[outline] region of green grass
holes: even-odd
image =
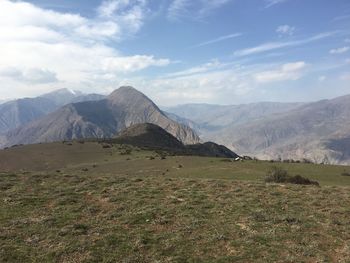
[[[36,145],[16,148],[0,152],[0,164],[4,169],[0,176],[0,262],[349,262],[350,256],[350,177],[340,175],[349,167],[315,165],[311,164],[279,164],[291,174],[298,174],[320,182],[322,187],[274,184],[264,184],[265,173],[275,164],[251,161],[234,163],[215,158],[168,156],[163,161],[157,153],[133,148],[130,155],[120,155],[126,146],[103,147],[93,142],[83,144],[75,143],[71,146],[59,144]]]

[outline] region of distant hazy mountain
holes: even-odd
[[[106,98],[106,96],[105,95],[95,94],[86,94],[88,95],[83,95],[73,98],[70,102],[70,103],[74,103],[90,101],[96,101],[101,100]]]
[[[188,127],[178,123],[170,119],[148,98],[143,94],[131,87],[122,87],[112,93],[105,99],[97,101],[91,101],[69,104],[46,116],[12,131],[7,134],[7,145],[57,141],[74,139],[79,138],[110,138],[123,129],[137,123],[153,123],[161,127],[181,141],[186,144],[191,144],[199,142],[199,137]]]
[[[57,105],[47,98],[30,98],[20,99],[8,102],[0,105],[0,134],[8,131],[18,127],[31,121],[39,118],[56,109],[57,109]]]
[[[55,103],[55,105],[59,105],[61,106],[67,104],[71,102],[76,98],[85,95],[85,94],[79,91],[72,90],[68,89],[60,89],[40,96],[41,98],[45,98]]]
[[[72,91],[68,89],[59,89],[61,90],[54,91],[35,98],[29,98],[21,99],[10,101],[0,105],[0,134],[3,134],[22,125],[26,124],[30,122],[38,119],[54,111],[60,107],[69,103],[73,102],[77,102],[95,100],[103,99],[105,96],[100,95],[96,94],[90,94],[86,95],[80,92],[76,91]]]
[[[200,121],[200,116],[202,113],[206,125],[210,127],[216,127],[213,129],[201,129],[203,140],[212,140],[218,143],[221,143],[240,154],[250,155],[265,159],[300,159],[307,158],[317,162],[324,162],[346,164],[350,164],[350,96],[344,96],[331,100],[324,100],[313,103],[296,104],[272,103],[260,103],[228,107],[229,109],[224,115],[223,110],[226,106],[222,106],[216,107],[213,105],[205,109],[211,108],[211,114],[209,111],[199,112],[192,118],[195,122]],[[220,126],[220,120],[227,125]],[[189,117],[189,115],[185,114],[181,117]],[[178,114],[182,112],[174,111]],[[212,118],[213,115],[218,118]]]
[[[286,103],[264,102],[260,103],[256,103],[239,105],[221,105],[199,104],[188,104],[164,108],[168,112],[176,115],[179,122],[183,117],[187,122],[192,121],[193,128],[198,129],[203,133],[215,130],[219,130],[232,124],[235,125],[241,124],[267,117],[277,113],[286,112],[303,104],[299,103]]]

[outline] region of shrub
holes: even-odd
[[[290,183],[304,185],[314,185],[319,186],[319,183],[315,181],[313,181],[307,178],[305,178],[299,175],[295,175],[297,176],[291,176],[288,181]]]
[[[317,181],[313,181],[307,178],[305,178],[299,175],[294,176],[290,176],[287,171],[279,167],[272,167],[272,168],[267,174],[266,179],[265,177],[265,182],[284,183],[298,184],[301,185],[314,185],[319,186],[319,184]]]
[[[269,170],[265,179],[266,182],[270,182],[281,183],[287,182],[286,181],[289,176],[287,171],[279,167],[275,166],[270,169],[272,170]]]
[[[345,171],[340,175],[345,176],[350,176],[350,172],[347,172]]]

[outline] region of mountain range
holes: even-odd
[[[76,102],[96,100],[102,99],[106,96],[95,94],[84,94],[79,91],[75,91],[67,89],[62,89],[52,92],[48,93],[38,97],[32,98],[26,98],[9,101],[2,104],[0,104],[0,135],[30,122],[38,119],[56,110],[66,104]]]
[[[224,145],[242,155],[248,155],[263,159],[293,159],[297,160],[306,159],[319,163],[350,164],[350,95],[327,100],[309,103],[282,103],[266,102],[233,106],[228,106],[196,104],[183,105],[165,109],[169,112],[178,115],[178,120],[190,118],[193,127],[201,136],[202,140],[210,140]]]
[[[248,155],[263,159],[293,159],[297,160],[306,159],[319,163],[350,164],[350,95],[328,100],[306,103],[289,103],[267,102],[233,105],[189,104],[159,109],[148,97],[131,87],[121,87],[107,96],[96,94],[84,94],[80,92],[63,89],[34,98],[19,99],[0,104],[0,143],[2,147],[18,144],[24,144],[86,138],[111,138],[129,126],[140,123],[152,123],[158,125],[184,144],[196,144],[202,141],[212,141],[225,146],[241,155]]]
[[[5,137],[5,145],[26,144],[67,140],[86,138],[112,138],[120,131],[134,124],[141,123],[153,123],[161,127],[185,144],[199,143],[199,137],[189,127],[178,123],[170,119],[148,98],[142,93],[131,87],[121,87],[102,100],[88,101],[68,104],[38,119],[28,123],[8,132]]]

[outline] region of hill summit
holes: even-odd
[[[194,145],[185,145],[172,135],[166,131],[162,128],[154,124],[148,123],[142,123],[133,125],[120,132],[117,136],[113,141],[114,142],[125,144],[129,144],[135,146],[158,150],[163,150],[175,154],[186,155],[205,156],[214,157],[235,158],[239,156],[224,146],[211,142],[192,144]]]
[[[184,145],[172,135],[160,127],[154,124],[148,123],[144,123],[140,124],[136,124],[124,130],[117,135],[116,140],[122,143],[140,146],[150,147],[154,148],[171,149],[184,149]]]

